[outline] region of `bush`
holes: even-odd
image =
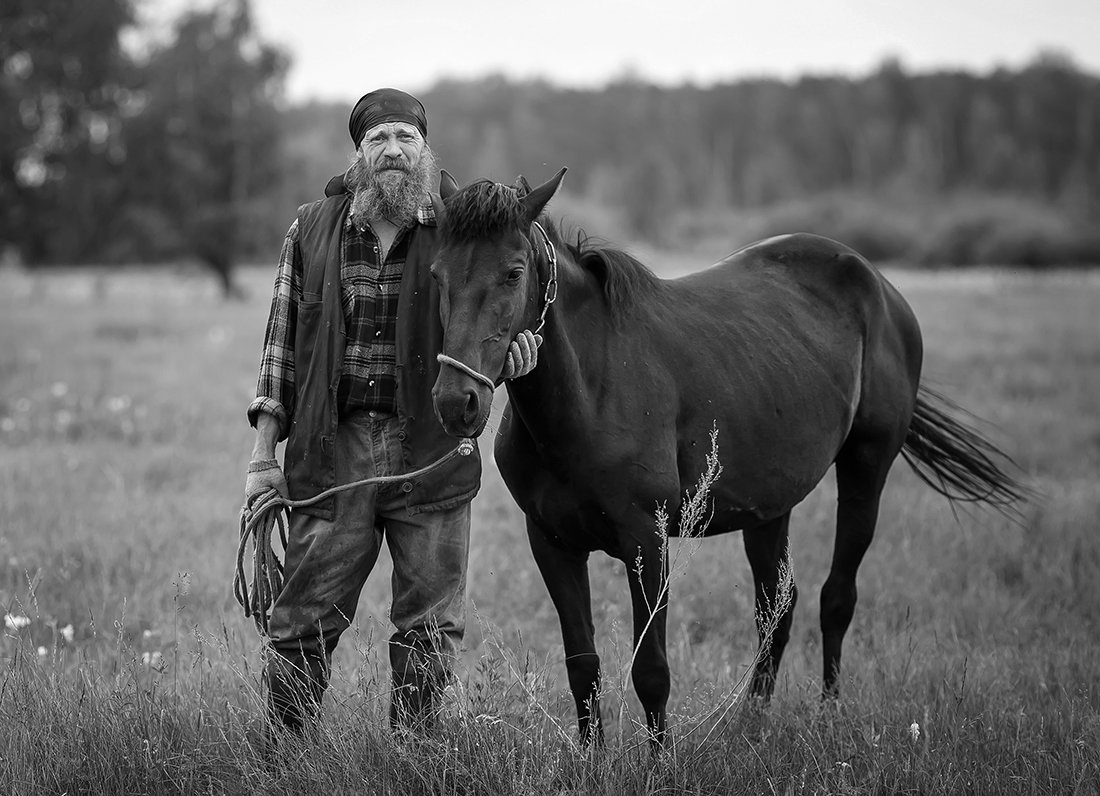
[[[807,232],[825,236],[851,247],[872,261],[894,260],[903,257],[911,250],[917,233],[917,225],[910,214],[868,196],[844,193],[834,193],[799,201],[780,204],[767,209],[759,219],[753,231],[757,239],[793,232]]]
[[[953,199],[931,214],[927,233],[912,250],[911,257],[917,264],[959,266],[983,264],[1039,268],[1100,263],[1100,237],[1053,205],[1022,198],[979,196],[964,196]]]
[[[914,200],[845,193],[832,193],[796,201],[781,203],[738,217],[726,227],[738,229],[742,243],[786,233],[807,232],[822,235],[848,245],[873,262],[900,261],[926,267],[990,265],[1035,268],[1100,265],[1100,232],[1090,228],[1078,216],[1055,205],[1026,198],[971,194]]]

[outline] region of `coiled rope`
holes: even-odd
[[[243,609],[245,616],[253,619],[260,634],[265,637],[269,636],[270,611],[275,599],[282,589],[284,566],[272,544],[273,530],[278,525],[281,546],[284,554],[288,544],[287,532],[290,509],[310,506],[338,493],[365,486],[401,482],[422,476],[458,456],[470,456],[474,451],[474,441],[465,437],[453,450],[426,466],[402,475],[372,477],[332,487],[311,498],[292,500],[284,497],[272,488],[260,495],[252,504],[242,507],[240,518],[240,535],[233,586],[234,596]],[[251,587],[246,572],[247,549],[251,541],[253,549]]]

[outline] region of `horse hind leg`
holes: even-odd
[[[821,590],[820,621],[823,643],[823,697],[839,696],[839,674],[843,639],[852,619],[857,599],[857,571],[873,537],[877,522],[880,499],[888,471],[901,446],[890,439],[866,439],[852,436],[845,444],[836,460],[837,490],[837,524],[832,561],[828,577]]]
[[[789,638],[798,591],[791,570],[788,544],[790,511],[782,516],[755,527],[743,531],[743,541],[749,563],[753,573],[755,589],[755,615],[760,646],[750,689],[751,695],[767,701],[773,693],[779,664]]]

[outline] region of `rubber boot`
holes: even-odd
[[[450,654],[441,650],[429,641],[413,634],[395,633],[388,644],[392,676],[392,690],[390,710],[390,723],[392,729],[409,729],[420,732],[429,732],[434,727],[438,712],[440,695],[450,676]]]
[[[315,725],[319,714],[322,697],[328,682],[329,664],[326,656],[305,653],[300,650],[286,650],[272,649],[264,672],[268,690],[268,714],[270,727],[275,730],[282,729],[301,735]]]

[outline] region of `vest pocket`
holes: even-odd
[[[321,331],[321,313],[323,302],[319,301],[303,301],[298,304],[298,314],[295,335],[295,370],[300,384],[303,373],[300,368],[312,361],[318,338]]]

